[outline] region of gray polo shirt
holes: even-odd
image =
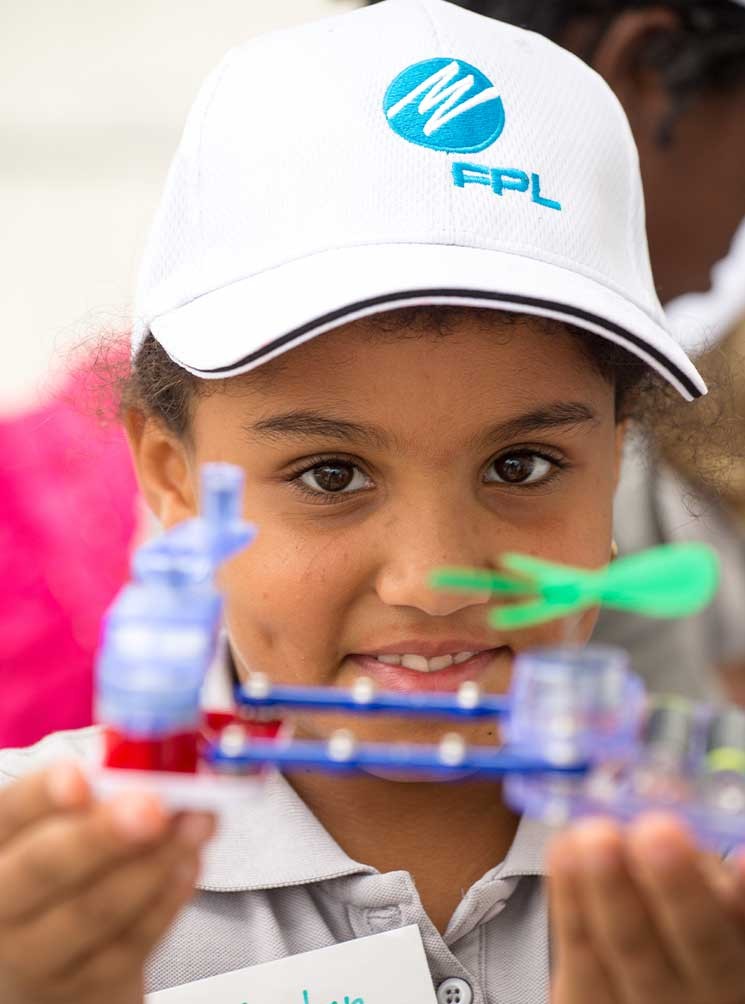
[[[403,871],[381,874],[371,866],[350,860],[281,775],[272,775],[243,803],[232,808],[222,817],[220,830],[208,850],[197,893],[153,953],[147,970],[147,991],[154,991],[416,923],[419,927],[435,988],[453,976],[468,983],[474,1004],[547,1004],[549,997],[549,954],[546,905],[542,884],[544,848],[550,831],[523,818],[507,856],[464,893],[444,935],[440,935],[423,909],[410,873]],[[5,783],[64,756],[90,760],[98,755],[100,734],[96,727],[53,735],[27,750],[0,750],[0,783]],[[468,989],[460,999],[468,1004]]]
[[[717,700],[722,698],[722,686],[714,668],[735,661],[745,661],[745,537],[737,522],[715,499],[696,496],[688,485],[666,465],[656,464],[637,447],[629,450],[624,463],[623,474],[615,499],[614,530],[621,554],[626,555],[662,544],[701,540],[715,549],[720,560],[721,584],[712,602],[698,614],[679,620],[651,619],[609,609],[602,609],[592,642],[620,645],[629,651],[635,671],[641,675],[651,692],[680,694],[695,700]]]

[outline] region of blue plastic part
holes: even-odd
[[[572,777],[586,773],[589,767],[587,762],[552,765],[541,758],[519,755],[506,748],[464,747],[463,755],[450,758],[438,746],[371,743],[352,744],[346,757],[333,753],[333,744],[317,741],[279,741],[254,738],[238,750],[227,753],[216,744],[207,749],[206,759],[213,765],[234,768],[238,766],[247,768],[270,764],[285,769],[308,768],[325,772],[346,773],[375,769],[396,771],[404,774],[425,775],[444,779],[457,779],[466,773],[487,778],[501,777],[516,772],[527,775],[552,773]]]
[[[516,810],[555,826],[588,814],[603,814],[625,821],[651,809],[671,811],[686,821],[702,842],[720,851],[745,841],[745,751],[722,757],[727,768],[715,775],[701,768],[706,763],[705,734],[716,709],[697,707],[689,749],[674,768],[652,757],[641,738],[650,703],[640,680],[629,670],[627,653],[620,649],[592,645],[520,652],[514,664],[512,687],[508,696],[483,695],[469,708],[460,707],[457,694],[406,694],[365,692],[356,701],[352,692],[334,689],[271,687],[260,697],[241,696],[243,705],[254,710],[272,708],[406,714],[440,717],[499,717],[506,744],[503,748],[468,746],[452,736],[440,746],[358,743],[347,733],[326,742],[250,739],[235,747],[212,746],[206,757],[218,771],[242,772],[272,765],[284,770],[305,769],[343,774],[379,770],[407,776],[454,782],[460,778],[503,779],[505,798]],[[742,762],[739,773],[730,766]]]
[[[455,693],[421,693],[371,692],[370,696],[355,697],[354,691],[338,688],[270,686],[264,695],[252,696],[242,686],[235,689],[236,702],[241,706],[256,709],[276,708],[288,710],[347,711],[363,715],[376,713],[437,718],[467,718],[502,717],[509,712],[510,700],[503,695],[481,695],[475,703],[471,704],[463,700]]]
[[[243,471],[229,464],[208,464],[202,470],[200,516],[179,525],[140,548],[133,557],[133,582],[120,593],[105,618],[102,644],[97,665],[97,719],[135,738],[156,738],[196,727],[200,719],[200,691],[216,647],[222,600],[213,580],[219,564],[248,545],[256,534],[253,527],[241,520]]]

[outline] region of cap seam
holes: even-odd
[[[202,155],[205,129],[207,118],[221,85],[228,70],[231,66],[239,50],[237,45],[224,56],[222,69],[217,76],[211,93],[203,108],[199,129],[196,163],[196,194],[198,211],[197,224],[202,257],[201,266],[205,268],[205,256],[206,242],[203,227],[203,218],[204,220],[202,193],[202,167],[203,159]]]
[[[445,57],[446,49],[442,35],[441,35],[434,17],[425,0],[416,0],[421,12],[429,24],[434,38],[435,46],[440,52],[443,57]],[[449,186],[447,189],[449,232],[447,237],[450,244],[455,244],[456,222],[454,208],[454,191],[453,186]],[[452,163],[453,158],[453,154],[449,153],[447,155],[448,162]]]

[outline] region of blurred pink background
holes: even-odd
[[[105,421],[98,412],[113,412],[112,396],[100,392],[101,375],[85,365],[73,372],[60,390],[45,405],[0,422],[0,689],[0,747],[26,745],[57,729],[75,728],[91,723],[92,671],[102,615],[128,575],[128,560],[137,525],[137,488],[123,433],[112,417]]]

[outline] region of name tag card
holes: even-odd
[[[411,926],[262,964],[147,995],[145,1004],[437,1004],[418,926]]]

